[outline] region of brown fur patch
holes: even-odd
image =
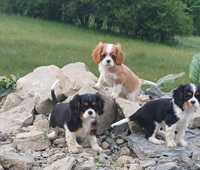
[[[101,62],[102,58],[102,54],[104,47],[105,46],[103,42],[99,42],[97,46],[95,48],[92,53],[92,58],[95,63],[95,64],[99,64]]]
[[[97,122],[95,121],[91,123],[91,126],[90,135],[96,135],[97,127]]]
[[[183,106],[185,108],[183,109],[188,109],[192,107],[193,106],[191,102],[187,101],[188,102],[185,102]]]
[[[137,90],[140,89],[142,83],[138,76],[134,73],[125,65],[117,65],[109,69],[110,72],[117,75],[117,79],[115,81],[116,84],[120,84],[124,86],[129,92],[132,92]]]
[[[122,51],[121,46],[120,44],[116,44],[118,45],[113,45],[112,54],[113,57],[112,57],[116,64],[119,65],[123,64],[124,60],[124,56]]]
[[[113,59],[115,63],[115,64],[120,65],[124,62],[124,56],[122,51],[121,46],[120,44],[113,44],[113,48],[110,54],[107,54],[106,47],[107,49],[107,44],[102,42],[99,42],[98,44],[93,51],[92,54],[93,61],[97,64],[99,64],[103,59],[106,55],[110,55]]]

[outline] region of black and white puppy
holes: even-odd
[[[122,120],[111,125],[113,127],[118,126],[129,121],[134,121],[140,125],[143,129],[146,137],[149,141],[156,144],[160,144],[164,143],[164,141],[156,138],[156,136],[159,132],[162,127],[165,136],[164,136],[168,147],[175,147],[177,144],[181,146],[186,146],[187,142],[184,140],[185,132],[189,122],[193,117],[193,113],[196,112],[200,105],[200,87],[193,84],[189,84],[185,85],[181,85],[173,91],[173,98],[163,98],[151,101],[147,103],[142,107],[136,111],[133,115],[128,118],[122,119]]]
[[[57,80],[53,85],[51,89],[51,93],[54,105],[52,112],[50,115],[49,120],[50,120],[49,125],[50,127],[55,128],[53,132],[49,134],[48,135],[49,139],[54,139],[57,135],[56,127],[63,128],[64,128],[65,132],[65,136],[68,147],[69,152],[77,153],[81,147],[77,142],[76,137],[80,137],[87,138],[89,141],[92,148],[93,149],[99,152],[103,149],[98,145],[96,135],[96,129],[97,123],[96,119],[98,113],[99,115],[103,114],[104,102],[102,98],[101,98],[99,94],[93,94],[75,95],[72,100],[68,103],[58,103],[54,90],[55,85],[59,82]]]

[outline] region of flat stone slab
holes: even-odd
[[[188,146],[186,147],[184,147],[168,148],[165,144],[161,145],[157,145],[150,142],[144,137],[144,135],[133,134],[128,137],[128,143],[129,147],[133,150],[140,159],[156,158],[161,157],[177,157],[182,156],[191,157],[191,155],[195,152],[199,152],[200,154],[200,130],[196,129],[194,130],[188,130],[186,134],[186,141],[188,142]]]

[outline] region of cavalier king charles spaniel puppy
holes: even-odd
[[[130,100],[134,101],[136,100],[138,95],[139,95],[140,89],[141,86],[144,82],[143,80],[139,79],[139,77],[130,70],[127,66],[123,64],[124,58],[122,50],[120,44],[109,44],[101,42],[99,42],[99,43],[93,51],[92,56],[93,60],[98,66],[100,74],[100,76],[97,83],[95,86],[97,88],[103,87],[102,86],[104,82],[108,85],[113,87],[111,96],[114,98],[119,97],[117,96],[122,96]],[[146,84],[147,83],[155,85],[155,83],[148,81],[144,80]]]
[[[162,129],[166,143],[168,147],[175,147],[177,144],[181,146],[186,146],[187,142],[184,140],[185,132],[189,123],[193,117],[193,113],[199,109],[200,105],[200,86],[192,84],[185,85],[181,85],[173,91],[173,98],[163,98],[151,101],[147,103],[139,109],[131,116],[128,118],[123,119],[111,125],[111,127],[118,126],[129,121],[134,121],[140,125],[144,129],[145,137],[151,142],[157,144],[163,144],[164,141],[155,137],[160,131],[162,127]]]
[[[92,148],[96,151],[100,152],[103,150],[102,149],[98,144],[96,136],[97,120],[96,122],[97,114],[101,115],[102,113],[103,115],[104,102],[100,95],[98,94],[93,94],[75,95],[72,100],[68,103],[58,103],[54,90],[55,85],[59,82],[57,80],[53,85],[51,89],[51,93],[53,101],[54,106],[52,111],[49,117],[49,127],[55,128],[54,129],[54,131],[48,134],[48,138],[50,139],[54,139],[57,135],[57,131],[56,127],[63,128],[65,131],[65,136],[68,147],[69,152],[76,153],[80,151],[78,150],[82,147],[77,143],[76,137],[80,137],[87,138],[89,141]]]

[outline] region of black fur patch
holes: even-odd
[[[102,113],[103,115],[104,103],[104,102],[99,94],[86,94],[82,95],[78,95],[74,96],[72,100],[68,103],[56,103],[52,111],[50,119],[50,123],[49,126],[54,128],[57,127],[64,128],[65,123],[71,132],[75,132],[76,131],[80,128],[82,128],[82,125],[81,114],[85,112],[86,110],[90,108],[94,110],[95,110],[95,112],[101,115]]]
[[[195,91],[190,84],[185,84],[187,85],[181,85],[176,89],[173,91],[173,95],[172,99],[168,98],[164,98],[156,100],[151,101],[147,103],[141,108],[134,113],[130,118],[131,121],[136,121],[144,130],[146,138],[147,138],[151,137],[155,129],[156,125],[155,123],[159,123],[163,122],[167,125],[170,126],[174,124],[179,120],[174,109],[174,102],[183,112],[184,110],[184,103],[191,99],[194,95],[198,100],[200,103],[200,87],[195,85],[196,89]]]
[[[157,99],[159,100],[154,100],[149,102],[143,106],[143,107],[136,111],[136,113],[131,116],[130,119],[131,121],[135,121],[143,128],[145,135],[146,139],[147,138],[151,137],[155,129],[155,122],[160,123],[163,121],[169,126],[170,126],[178,121],[178,117],[177,117],[173,108],[173,104],[171,99]]]

